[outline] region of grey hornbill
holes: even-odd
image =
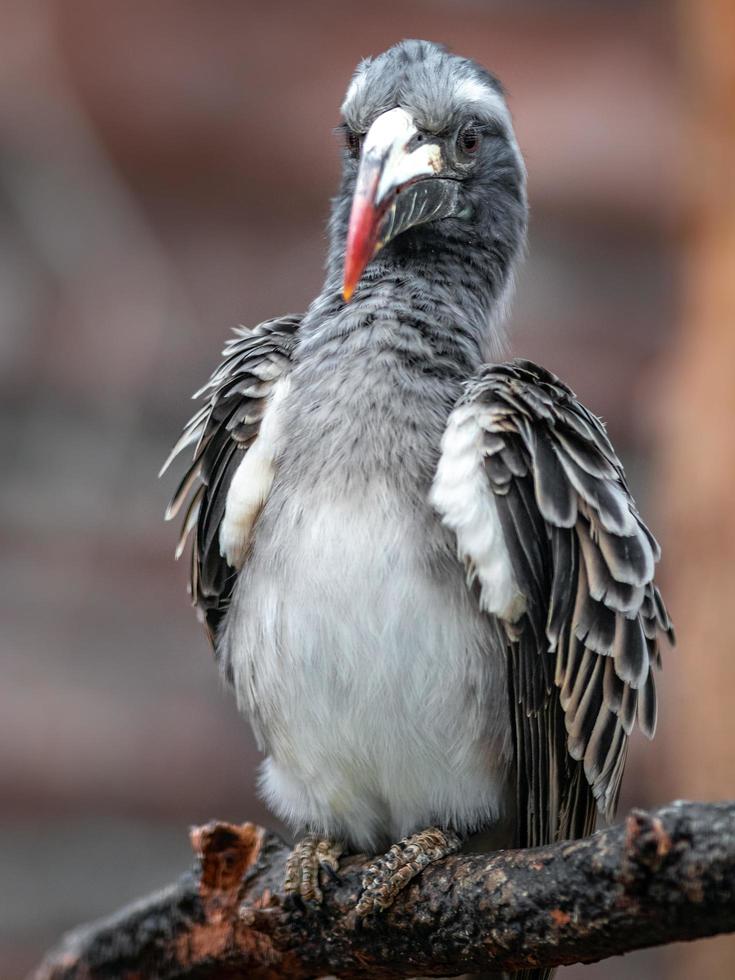
[[[342,104],[343,174],[332,211],[326,280],[306,314],[283,317],[237,333],[203,393],[205,400],[171,455],[194,444],[194,460],[171,504],[170,517],[188,500],[181,545],[192,531],[191,591],[222,668],[266,755],[259,787],[276,814],[305,834],[288,863],[287,888],[307,902],[321,900],[321,869],[334,868],[346,847],[376,852],[401,838],[369,871],[357,911],[362,916],[384,908],[419,869],[459,848],[470,833],[499,827],[504,843],[526,846],[585,834],[616,806],[630,733],[635,724],[652,737],[657,719],[653,668],[660,664],[657,636],[673,632],[653,578],[659,547],[642,522],[603,426],[554,375],[526,360],[500,363],[503,318],[527,231],[525,170],[501,86],[485,69],[430,42],[406,41],[359,65]]]

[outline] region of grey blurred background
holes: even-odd
[[[709,282],[708,229],[734,207],[717,194],[731,182],[732,143],[691,153],[711,89],[709,45],[734,44],[727,4],[712,0],[713,24],[688,2],[374,0],[370,3],[224,0],[4,0],[0,5],[0,585],[0,979],[21,977],[62,931],[168,882],[190,862],[186,826],[213,817],[272,822],[253,793],[257,751],[219,679],[185,593],[185,563],[172,563],[175,531],[161,519],[175,476],[158,483],[156,472],[192,407],[189,397],[214,367],[230,326],[304,308],[320,286],[329,196],[337,188],[338,152],[332,133],[344,88],[357,60],[409,35],[441,41],[489,66],[506,84],[530,175],[532,238],[512,318],[512,348],[560,373],[609,427],[646,516],[666,547],[661,576],[681,636],[680,650],[666,658],[660,737],[651,745],[635,743],[624,789],[623,808],[683,797],[734,797],[732,628],[701,612],[700,591],[712,602],[733,584],[731,387],[732,293]],[[571,978],[733,977],[735,947],[723,939],[561,972]],[[723,110],[709,124],[716,133],[733,118]],[[710,450],[703,467],[694,465],[703,439]],[[735,94],[726,53],[724,89]],[[735,270],[723,260],[722,283]]]

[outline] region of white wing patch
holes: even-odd
[[[282,408],[290,387],[290,379],[287,375],[276,382],[269,396],[258,435],[235,472],[228,490],[224,515],[220,528],[220,552],[229,565],[239,570],[245,560],[254,523],[270,491],[275,474],[276,461],[283,444]]]
[[[430,502],[441,516],[444,524],[456,533],[459,558],[467,565],[470,581],[477,577],[481,588],[480,602],[483,610],[513,623],[525,612],[525,599],[517,586],[493,495],[484,472],[483,429],[478,416],[482,410],[474,405],[462,405],[451,413],[442,442],[442,451],[430,495]]]

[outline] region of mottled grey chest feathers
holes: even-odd
[[[499,816],[507,796],[511,754],[503,643],[493,622],[477,607],[456,557],[456,542],[429,500],[447,418],[461,388],[453,371],[425,372],[418,353],[426,340],[417,334],[413,353],[409,328],[395,323],[364,328],[340,339],[340,356],[329,356],[338,343],[326,338],[318,351],[311,349],[274,388],[258,438],[232,481],[221,533],[224,553],[237,553],[241,569],[220,643],[220,655],[268,757],[261,786],[274,810],[293,824],[347,837],[355,846],[375,847],[449,814],[460,829],[476,828]]]

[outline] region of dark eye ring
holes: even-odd
[[[469,155],[476,154],[480,146],[482,134],[479,128],[476,124],[472,123],[463,128],[458,135],[457,140],[457,144],[462,153]]]
[[[345,147],[350,156],[354,158],[359,157],[362,143],[362,135],[348,128],[344,129],[344,137]]]

